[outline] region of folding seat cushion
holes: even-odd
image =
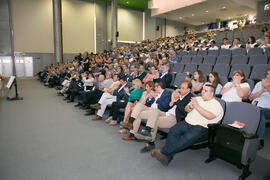
[[[204,59],[203,64],[210,64],[214,65],[216,62],[216,56],[212,55],[207,55],[209,56],[205,56]]]
[[[230,56],[218,56],[217,59],[216,64],[230,64],[231,58]]]
[[[248,64],[252,66],[256,65],[257,64],[267,64],[268,60],[268,57],[265,55],[253,55],[249,57],[251,58],[250,59]]]
[[[248,62],[248,56],[240,55],[233,55],[232,58],[231,65],[236,64],[247,64]]]
[[[230,69],[230,68],[229,64],[216,64],[213,69],[213,72],[217,72],[221,78],[221,76],[227,77],[229,73]]]
[[[196,56],[192,57],[191,63],[197,64],[201,64],[203,60],[203,57],[201,56]]]

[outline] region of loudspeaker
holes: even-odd
[[[159,31],[159,26],[156,26],[156,31]]]

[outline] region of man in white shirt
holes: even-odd
[[[261,142],[260,142],[263,147],[264,143],[264,140],[263,142],[264,137],[265,127],[265,121],[266,119],[270,119],[270,69],[267,71],[266,78],[261,80],[261,81],[256,84],[249,98],[251,101],[252,99],[252,104],[257,105],[261,110],[261,118],[259,127],[258,131],[258,135],[261,140]]]
[[[156,149],[152,150],[151,155],[156,158],[164,164],[168,165],[171,161],[176,153],[198,142],[203,139],[207,141],[208,133],[208,124],[217,123],[222,119],[224,113],[222,107],[218,101],[214,98],[215,94],[215,88],[211,85],[207,84],[203,88],[201,97],[193,97],[190,102],[185,109],[188,113],[185,119],[185,121],[181,121],[171,128],[169,132],[167,137],[165,146],[161,149]]]
[[[221,45],[221,49],[230,49],[230,45],[231,46],[228,42],[228,38],[224,37],[226,38],[223,38],[223,45]]]
[[[215,45],[215,41],[213,39],[210,43],[210,46],[208,50],[217,50],[220,49],[216,46]]]

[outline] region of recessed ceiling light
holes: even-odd
[[[194,14],[191,15],[194,16]]]
[[[222,9],[226,9],[226,6],[223,6]]]
[[[182,17],[179,17],[179,19],[182,19]]]
[[[207,10],[204,12],[208,13],[210,11]]]

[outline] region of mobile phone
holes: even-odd
[[[257,106],[258,102],[259,101],[255,101],[254,100],[253,105]]]

